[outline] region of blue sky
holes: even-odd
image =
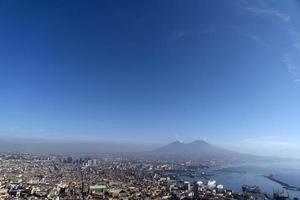
[[[190,141],[197,139],[205,139],[213,143],[252,152],[264,143],[271,155],[276,148],[283,152],[300,152],[300,20],[300,2],[295,0],[285,1],[264,1],[260,0],[226,1],[217,0],[189,1],[74,1],[0,1],[0,137],[55,138],[73,140],[110,141],[137,143],[167,143],[174,140]]]

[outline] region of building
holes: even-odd
[[[95,185],[90,185],[89,188],[89,192],[87,193],[92,194],[104,194],[105,191],[107,191],[108,187],[106,184],[97,184]]]

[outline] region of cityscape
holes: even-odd
[[[105,156],[101,159],[79,158],[50,155],[8,154],[1,154],[1,163],[0,198],[3,199],[95,199],[288,199],[285,193],[278,196],[269,197],[265,194],[256,186],[244,186],[244,193],[236,193],[229,189],[225,189],[221,184],[217,185],[215,181],[209,181],[206,183],[199,181],[193,183],[177,180],[165,175],[166,172],[187,173],[194,173],[203,168],[209,167],[215,163],[211,162],[202,163],[200,166],[189,162],[132,160],[131,158]]]
[[[47,0],[0,0],[0,200],[300,200],[300,0]]]
[[[272,194],[264,192],[257,185],[241,185],[242,191],[235,191],[215,181],[208,169],[217,169],[227,165],[244,164],[250,161],[246,159],[242,160],[223,158],[217,157],[209,159],[193,154],[194,159],[186,158],[185,159],[177,154],[172,154],[168,152],[168,156],[157,153],[157,150],[145,153],[123,154],[73,155],[38,154],[22,153],[0,153],[0,199],[6,200],[11,199],[25,200],[26,199],[51,199],[55,200],[62,199],[70,200],[89,199],[121,199],[125,200],[152,199],[184,199],[188,200],[203,199],[237,199],[278,200],[299,199],[296,197],[290,198],[288,190],[300,191],[300,188],[289,185],[278,180],[270,175],[265,177],[271,181],[279,182],[286,189],[274,190]],[[257,162],[267,158],[252,157],[251,162]],[[161,148],[165,150],[180,142],[175,142]],[[203,141],[194,141],[198,145],[210,145]],[[194,181],[187,181],[186,178],[192,178]]]

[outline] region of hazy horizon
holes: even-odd
[[[21,142],[30,144],[35,141],[56,143],[94,143],[117,144],[131,150],[143,150],[164,145],[177,140],[188,142],[195,140],[205,140],[214,145],[250,154],[300,158],[300,20],[300,2],[296,0],[287,1],[245,0],[213,1],[209,0],[199,1],[113,1],[57,1],[53,0],[37,1],[0,1],[0,139],[3,143],[2,150],[6,144]]]
[[[225,150],[231,150],[238,153],[242,153],[250,155],[263,156],[278,157],[296,159],[300,159],[299,152],[289,150],[285,152],[281,150],[276,151],[272,150],[270,151],[267,146],[265,149],[262,144],[256,144],[262,146],[244,146],[243,148],[239,147],[242,145],[234,142],[228,143],[212,143],[204,139],[193,140],[189,141],[181,140],[176,140],[165,142],[156,142],[136,141],[122,140],[124,141],[104,140],[91,139],[51,138],[45,138],[37,137],[33,138],[17,137],[2,137],[0,140],[0,152],[7,152],[40,153],[51,153],[60,154],[69,153],[73,154],[80,153],[84,154],[107,153],[141,153],[150,151],[158,149],[174,142],[179,142],[187,144],[197,141],[204,141],[216,147],[221,148]],[[260,149],[257,152],[252,150],[256,148]]]

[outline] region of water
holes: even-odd
[[[245,184],[248,185],[258,185],[264,193],[272,194],[274,190],[281,190],[284,188],[279,184],[274,182],[262,176],[267,175],[273,174],[275,178],[281,181],[286,183],[300,188],[300,162],[269,162],[267,163],[263,163],[249,164],[230,166],[225,167],[217,169],[211,169],[205,172],[212,175],[208,177],[211,180],[216,180],[218,184],[222,184],[226,188],[234,190],[236,192],[241,192],[242,188],[240,187]],[[287,190],[291,198],[295,197],[300,198],[300,191],[295,191]],[[194,181],[198,180],[207,181],[202,177],[197,177],[193,178],[187,177],[180,177],[190,181]]]

